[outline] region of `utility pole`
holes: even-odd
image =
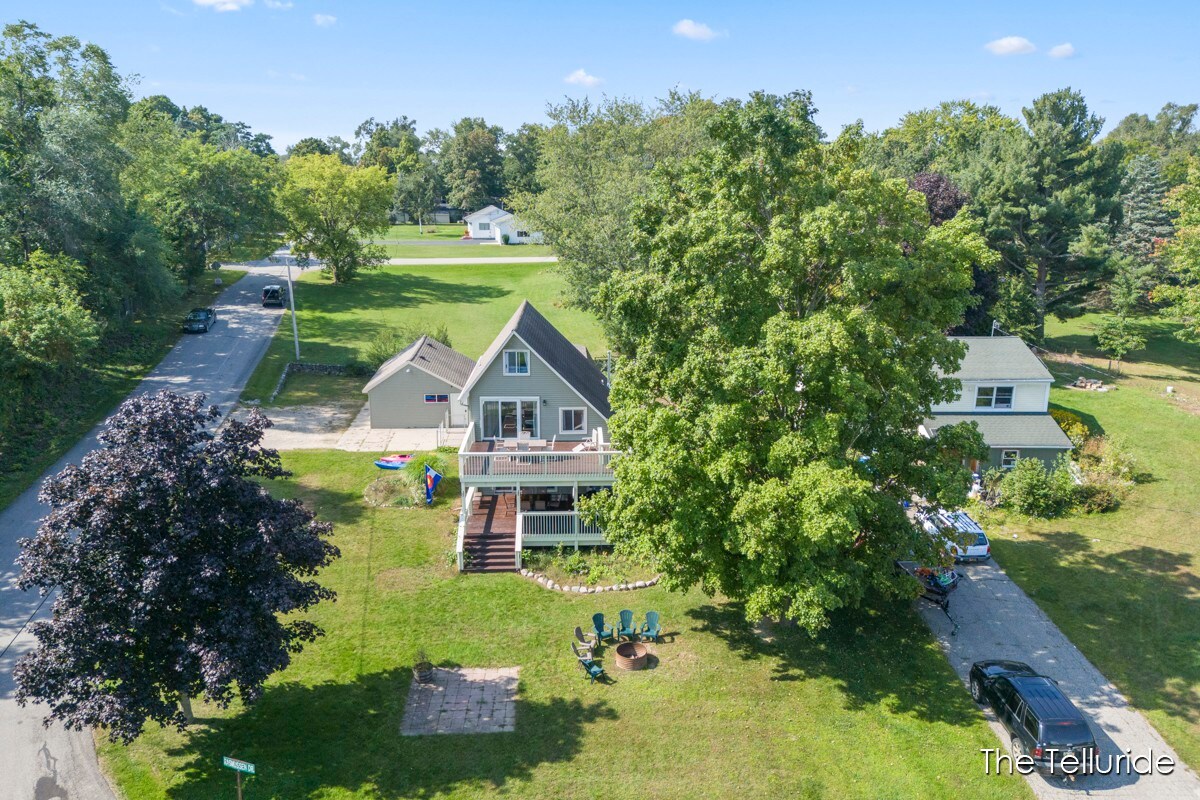
[[[295,356],[296,362],[300,361],[300,351],[298,335],[298,328],[295,308],[294,287],[291,271],[291,257],[286,260],[287,269],[288,292],[291,317],[291,322],[293,329]]]

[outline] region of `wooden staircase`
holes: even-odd
[[[515,496],[507,494],[490,497],[475,497],[464,535],[464,549],[467,557],[463,572],[510,572],[516,570],[515,544],[516,540],[516,505]]]

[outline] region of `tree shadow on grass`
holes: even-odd
[[[302,284],[302,295],[307,295],[306,303],[327,313],[358,311],[364,308],[413,308],[430,304],[478,304],[498,299],[510,294],[510,290],[494,286],[442,280],[409,272],[388,270],[360,274],[353,283],[343,286],[326,283]]]
[[[309,687],[291,682],[270,687],[256,705],[232,718],[208,720],[189,735],[185,748],[170,751],[168,755],[190,757],[167,794],[176,800],[208,800],[228,792],[234,776],[221,766],[221,757],[228,754],[255,764],[258,772],[248,786],[248,796],[300,798],[335,790],[385,798],[426,797],[457,790],[484,792],[503,787],[508,781],[528,779],[539,764],[569,761],[579,753],[588,724],[617,717],[607,703],[558,698],[543,702],[518,700],[515,733],[401,737],[400,728],[412,670],[396,669],[344,683],[328,682]]]
[[[1102,550],[1086,536],[1066,529],[1045,534],[1043,540],[1018,545],[1001,541],[998,556],[1010,577],[1042,608],[1070,639],[1139,709],[1158,711],[1182,720],[1194,728],[1200,725],[1200,660],[1196,656],[1196,643],[1200,641],[1200,580],[1192,554],[1141,545],[1118,550]],[[1179,538],[1176,532],[1161,531],[1166,539]]]
[[[740,604],[706,605],[688,613],[700,624],[700,631],[715,634],[744,659],[773,659],[775,681],[791,681],[821,678],[834,680],[839,686],[847,709],[857,711],[883,706],[892,713],[913,715],[922,719],[957,726],[978,725],[979,713],[924,627],[908,605],[884,605],[855,613],[843,612],[835,614],[830,628],[814,638],[792,625],[773,625],[762,635],[747,623]]]

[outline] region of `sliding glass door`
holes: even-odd
[[[535,398],[514,398],[512,399],[485,399],[481,401],[482,439],[517,438],[521,432],[527,432],[531,438],[539,438],[539,400]]]

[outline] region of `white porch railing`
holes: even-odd
[[[515,553],[514,553],[516,570],[520,570],[522,566],[522,558],[521,558],[523,546],[523,522],[521,514],[517,513],[516,528],[514,544]]]
[[[559,544],[571,544],[577,548],[582,545],[603,545],[607,543],[602,530],[599,526],[585,522],[577,511],[527,511],[518,513],[517,518],[518,540],[528,547],[545,546],[555,546]]]
[[[566,451],[460,452],[460,478],[464,480],[529,476],[548,476],[584,480],[611,480],[613,476],[611,460],[619,452],[606,450],[576,452]]]
[[[460,510],[456,544],[457,565],[460,573],[465,565],[465,535],[467,522],[471,516],[474,498],[477,490],[473,487],[469,487],[463,495],[462,506]]]

